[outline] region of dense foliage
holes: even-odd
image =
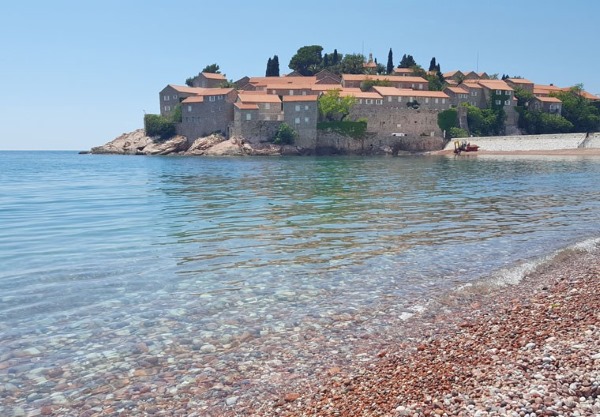
[[[573,124],[573,132],[594,132],[600,130],[600,109],[595,105],[583,96],[583,89],[582,85],[577,85],[569,90],[552,93],[551,95],[559,98],[562,102],[562,116]]]
[[[319,112],[322,118],[329,121],[333,121],[338,120],[343,121],[347,116],[356,102],[356,98],[353,96],[340,97],[340,90],[336,89],[327,92],[319,97],[318,102],[318,106]]]
[[[273,140],[273,143],[282,145],[289,144],[293,144],[297,135],[296,131],[287,124],[283,122],[279,127],[277,131]]]
[[[317,129],[322,130],[327,130],[335,132],[340,134],[344,136],[348,136],[356,139],[360,139],[364,137],[367,129],[367,120],[359,120],[357,121],[335,121],[319,122],[317,125]]]
[[[528,134],[540,134],[563,133],[567,133],[572,132],[574,127],[572,123],[562,116],[558,114],[554,114],[538,111],[530,111],[520,107],[516,110],[519,112],[519,127],[524,130]]]
[[[404,54],[400,62],[399,67],[400,68],[410,68],[416,66],[417,66],[417,64],[412,55],[410,55]]]
[[[218,64],[215,63],[213,64],[208,65],[200,72],[205,73],[215,73],[220,74],[220,68]]]
[[[459,128],[458,115],[458,111],[454,107],[449,109],[445,110],[438,113],[438,125],[442,131],[445,131],[447,138],[451,128]]]
[[[446,139],[465,138],[469,136],[469,135],[468,131],[464,129],[457,127],[452,127],[448,132],[446,137],[448,138]]]
[[[154,114],[146,114],[144,117],[144,125],[145,131],[147,136],[154,137],[159,137],[162,141],[176,135],[175,125],[171,118],[164,117],[160,115]]]
[[[502,107],[482,109],[466,103],[461,104],[467,108],[467,117],[470,133],[475,136],[494,136],[501,135],[504,133],[506,114]]]
[[[322,69],[322,63],[323,59],[322,54],[323,47],[318,45],[312,45],[310,46],[304,46],[298,49],[297,53],[292,57],[289,64],[289,68],[305,76],[314,75]]]

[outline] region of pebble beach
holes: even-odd
[[[377,354],[380,359],[357,369],[335,369],[323,378],[323,384],[310,393],[300,392],[282,397],[269,408],[256,413],[247,409],[247,415],[322,416],[600,416],[600,260],[597,253],[568,253],[530,273],[517,287],[510,286],[483,293],[477,291],[467,292],[452,300],[440,313],[415,319],[412,336],[388,346]]]

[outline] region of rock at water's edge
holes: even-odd
[[[223,136],[214,134],[207,137],[200,138],[196,139],[185,153],[185,155],[204,155],[207,150],[212,147],[226,140]]]
[[[125,133],[104,145],[92,148],[90,152],[93,154],[140,154],[143,149],[154,140],[150,137],[146,136],[144,129],[138,129],[129,133]]]
[[[153,142],[144,147],[141,153],[148,155],[167,155],[169,154],[183,152],[187,150],[189,146],[188,141],[186,137],[178,135],[167,140],[163,142]]]

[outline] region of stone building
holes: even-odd
[[[426,91],[406,89],[400,89],[393,87],[373,86],[372,90],[376,92],[382,97],[384,106],[389,107],[394,107],[399,109],[403,109],[407,107],[416,107],[441,111],[451,108],[450,98],[446,93],[438,91]]]
[[[555,97],[534,97],[530,104],[530,110],[539,111],[555,114],[561,114],[562,110],[562,101]]]
[[[283,96],[283,113],[285,122],[297,132],[296,145],[304,148],[313,149],[316,147],[317,136],[318,104],[318,95],[309,95],[305,96]]]
[[[182,120],[177,126],[177,133],[186,137],[191,140],[218,132],[224,135],[228,135],[231,122],[233,119],[233,105],[237,97],[237,93],[235,89],[231,88],[208,88],[200,90],[196,95],[185,98],[181,103],[181,110]]]
[[[159,94],[160,112],[161,116],[167,117],[171,116],[177,105],[181,103],[185,98],[198,95],[202,92],[203,89],[191,87],[168,84]]]
[[[192,87],[209,88],[219,88],[223,83],[227,81],[226,77],[222,74],[214,73],[208,73],[202,72],[197,76],[193,78],[192,83]]]
[[[421,77],[411,76],[376,75],[360,74],[342,74],[342,88],[360,88],[363,82],[369,80],[380,81],[388,83],[393,87],[399,88],[419,90],[428,90],[428,81]]]

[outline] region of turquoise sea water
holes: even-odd
[[[375,315],[383,310],[396,316],[412,312],[430,299],[459,286],[504,273],[575,243],[600,237],[600,157],[455,157],[435,156],[391,158],[217,158],[80,155],[74,152],[0,152],[0,384],[11,384],[23,391],[0,390],[0,403],[31,410],[40,404],[30,393],[55,391],[50,378],[36,384],[34,376],[54,367],[72,367],[73,381],[94,371],[90,357],[101,354],[106,364],[127,357],[141,341],[164,352],[171,343],[212,354],[240,334],[249,334],[254,338],[287,337],[309,320],[353,312]],[[381,321],[369,331],[385,332],[386,321]],[[74,393],[65,391],[66,402],[73,401]],[[227,348],[227,354],[235,358],[235,348]]]

